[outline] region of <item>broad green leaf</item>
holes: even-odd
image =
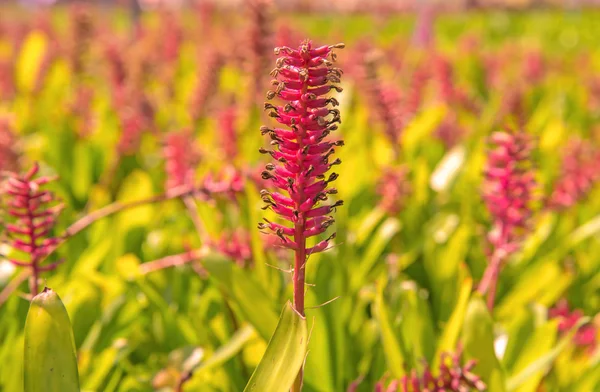
[[[271,308],[273,301],[262,287],[254,278],[250,271],[242,269],[234,263],[217,254],[212,254],[202,260],[202,264],[208,271],[211,277],[220,283],[222,288],[239,308],[241,312],[252,325],[263,339],[268,340],[274,331],[277,324],[277,316],[275,311]]]
[[[417,366],[423,358],[429,363],[433,358],[436,338],[434,329],[433,320],[426,292],[418,287],[414,282],[408,281],[402,283],[399,298],[399,309],[398,313],[401,320],[400,324],[402,335],[401,339],[404,343],[406,352],[410,353],[413,366]]]
[[[370,242],[364,256],[362,258],[359,265],[353,270],[351,277],[351,287],[356,288],[364,284],[364,280],[380,258],[385,248],[393,237],[401,230],[401,224],[398,219],[390,217],[381,225]]]
[[[335,390],[334,383],[334,372],[332,368],[332,346],[330,326],[327,321],[325,312],[331,312],[337,308],[333,306],[338,304],[336,302],[324,306],[306,310],[306,315],[308,326],[310,330],[310,340],[308,343],[308,349],[310,356],[304,368],[304,376],[305,384],[315,386],[317,390]],[[318,300],[314,290],[307,290],[306,301],[307,305],[313,306],[318,305]]]
[[[380,285],[375,302],[375,316],[379,324],[381,340],[387,364],[387,367],[391,373],[396,378],[401,378],[405,373],[404,365],[405,363],[405,354],[406,350],[403,346],[402,342],[396,334],[390,320],[389,310],[383,296],[383,285]]]
[[[600,214],[591,220],[579,227],[574,231],[571,234],[567,240],[567,244],[571,249],[588,238],[600,232]]]
[[[528,365],[549,352],[555,344],[557,329],[557,320],[547,322],[547,323],[536,328],[523,344],[517,360],[514,367],[514,372],[518,373],[524,370]],[[519,392],[533,392],[537,391],[540,382],[544,374],[544,369],[541,369],[536,372],[532,372],[529,378],[515,390]]]
[[[589,322],[589,318],[581,318],[571,330],[561,338],[558,344],[550,351],[544,355],[541,356],[531,363],[520,372],[508,380],[507,385],[507,391],[510,392],[515,391],[533,377],[537,377],[547,371],[557,357],[569,344],[572,340],[574,335],[581,325]]]
[[[598,363],[590,368],[579,378],[575,384],[572,389],[575,392],[585,392],[598,390],[600,387],[600,363]]]
[[[451,315],[449,320],[446,324],[439,339],[436,353],[434,358],[434,362],[432,368],[438,368],[442,353],[454,351],[457,343],[464,320],[471,293],[473,282],[471,277],[466,277],[461,284],[457,303]]]
[[[241,328],[233,334],[231,338],[227,343],[220,347],[209,357],[205,360],[202,361],[194,368],[193,372],[195,376],[216,367],[220,366],[240,352],[246,343],[257,336],[255,331],[251,326],[247,325]]]
[[[525,272],[520,274],[517,282],[501,300],[495,308],[496,315],[500,319],[506,319],[510,318],[514,311],[532,302],[537,302],[547,306],[551,305],[563,292],[573,278],[571,274],[565,273],[555,260],[548,260],[535,264]]]
[[[426,110],[419,114],[407,127],[402,134],[402,145],[407,157],[412,158],[419,147],[423,145],[423,140],[429,137],[430,133],[434,131],[436,127],[442,120],[446,113],[447,109],[443,106],[437,106]]]
[[[308,340],[308,331],[306,319],[297,313],[289,301],[284,307],[278,324],[261,361],[251,377],[244,391],[249,392],[284,392],[289,390],[304,362]]]
[[[120,190],[118,197],[118,201],[123,202],[130,202],[145,199],[153,195],[153,189],[152,180],[149,174],[140,170],[136,170],[126,177]],[[145,205],[127,210],[121,213],[118,217],[119,226],[125,233],[133,227],[141,226],[145,226],[151,223],[153,219],[153,209],[152,205]]]
[[[494,345],[494,329],[493,321],[484,301],[479,295],[475,295],[471,299],[467,308],[462,335],[462,340],[464,347],[464,355],[466,360],[475,359],[477,363],[473,371],[476,374],[480,376],[487,385],[490,392],[505,392],[504,372],[495,354]]]

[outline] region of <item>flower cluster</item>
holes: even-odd
[[[586,141],[581,139],[573,139],[567,146],[564,151],[561,166],[562,172],[559,179],[556,183],[548,201],[548,206],[553,209],[558,210],[568,208],[574,205],[586,196],[597,181],[600,180],[600,174],[597,169],[600,162],[600,153],[593,145]]]
[[[82,4],[77,4],[71,8],[71,17],[73,21],[71,35],[71,47],[68,48],[69,52],[72,70],[76,76],[80,76],[85,72],[86,62],[86,58],[91,41],[94,35],[94,29],[92,16],[89,8]]]
[[[208,105],[218,86],[218,76],[223,64],[223,58],[221,54],[213,48],[209,47],[202,56],[201,63],[205,65],[203,68],[198,70],[196,84],[191,101],[190,111],[194,120],[199,120],[206,112]]]
[[[400,136],[403,128],[401,106],[401,99],[399,91],[390,83],[384,83],[379,76],[377,68],[377,64],[379,56],[376,52],[372,52],[366,56],[364,64],[365,68],[365,87],[372,102],[372,106],[380,120],[384,126],[384,133],[392,145],[397,155],[398,153],[398,145]]]
[[[341,163],[340,159],[330,160],[336,146],[342,146],[343,142],[325,140],[332,130],[336,130],[340,121],[339,110],[328,107],[338,105],[337,99],[323,97],[333,89],[342,92],[334,83],[339,83],[342,71],[331,64],[335,59],[334,48],[343,48],[343,44],[328,46],[314,47],[310,41],[304,41],[297,50],[287,47],[276,48],[274,52],[280,56],[272,75],[280,78],[273,81],[275,89],[267,93],[268,100],[277,96],[288,103],[279,107],[266,102],[265,108],[271,110],[270,116],[289,129],[262,127],[261,132],[270,136],[275,150],[260,149],[262,153],[270,154],[280,165],[268,164],[262,176],[288,195],[266,190],[261,191],[262,199],[280,216],[291,223],[293,227],[267,221],[259,225],[260,229],[272,231],[280,238],[283,246],[297,251],[300,255],[300,269],[308,255],[325,250],[334,235],[306,249],[306,238],[324,233],[333,223],[333,218],[327,215],[343,202],[338,201],[330,205],[316,206],[328,199],[328,195],[337,193],[336,189],[328,186],[339,176],[335,173],[325,175],[333,166]]]
[[[559,318],[560,320],[558,328],[560,334],[564,334],[570,331],[584,315],[582,311],[578,309],[571,311],[566,300],[563,299],[556,304],[557,305],[549,310],[549,318]],[[593,352],[598,345],[599,330],[597,326],[591,323],[580,327],[573,337],[573,343],[579,348],[587,350],[589,352]]]
[[[518,250],[531,213],[531,204],[533,200],[533,192],[536,184],[531,165],[530,156],[532,145],[529,137],[523,133],[497,132],[492,135],[491,140],[495,146],[489,153],[487,166],[485,171],[484,192],[484,201],[492,217],[493,227],[488,237],[494,253],[493,258],[505,259],[509,255]]]
[[[400,212],[407,197],[411,191],[411,187],[408,178],[408,169],[403,166],[396,168],[389,168],[384,171],[377,185],[377,192],[380,196],[380,200],[379,204],[381,208],[391,215],[396,215]]]
[[[484,382],[476,375],[472,372],[477,362],[473,360],[468,361],[465,365],[461,365],[460,354],[442,354],[441,363],[438,370],[437,375],[434,375],[427,364],[422,374],[418,375],[416,371],[412,371],[410,375],[405,376],[400,380],[394,380],[386,388],[383,382],[378,383],[375,388],[375,392],[456,392],[483,391],[487,388]]]
[[[450,148],[457,144],[465,135],[465,129],[461,126],[459,122],[458,117],[455,112],[449,112],[444,118],[435,131],[435,136],[447,147],[445,148]]]
[[[62,209],[62,205],[57,203],[53,193],[41,188],[53,179],[44,176],[35,178],[39,170],[39,166],[35,164],[24,176],[15,175],[8,178],[3,184],[1,191],[3,199],[4,208],[8,215],[13,218],[11,223],[6,223],[6,230],[8,234],[10,245],[15,249],[28,255],[29,261],[13,258],[7,259],[17,266],[26,267],[32,270],[32,281],[31,294],[37,294],[37,279],[40,272],[48,271],[54,269],[58,264],[39,265],[60,241],[60,238],[52,237],[51,233],[55,225],[57,217]]]
[[[252,254],[250,242],[250,237],[247,232],[239,231],[235,231],[231,233],[224,233],[213,245],[216,250],[235,261],[239,265],[243,267],[249,264],[252,259]]]
[[[167,176],[166,189],[169,191],[184,186],[194,186],[195,168],[200,159],[198,150],[194,148],[192,132],[188,129],[178,132],[172,132],[166,135],[163,150],[165,161],[165,169]]]
[[[501,269],[508,257],[519,249],[531,215],[531,205],[536,184],[532,170],[530,158],[532,144],[528,136],[523,133],[507,132],[495,132],[491,139],[495,146],[489,153],[487,167],[485,171],[484,192],[483,197],[488,210],[492,216],[492,229],[488,235],[489,242],[492,247],[487,268],[477,290],[483,295],[487,293],[487,301],[488,309],[493,310],[497,285]]]
[[[244,174],[232,166],[227,166],[219,172],[215,174],[210,173],[205,176],[201,184],[202,189],[206,192],[208,197],[214,197],[218,195],[221,195],[233,201],[236,201],[236,196],[244,191],[246,180]]]
[[[404,109],[403,111],[405,116],[404,121],[405,125],[417,113],[423,102],[424,91],[428,82],[431,77],[430,71],[426,65],[419,65],[413,72],[408,89],[407,94],[404,100]]]
[[[272,0],[250,0],[246,2],[248,8],[247,19],[249,22],[248,29],[246,33],[247,41],[246,45],[248,52],[247,54],[249,75],[252,75],[251,84],[248,91],[251,105],[255,103],[258,96],[264,79],[262,76],[263,72],[268,66],[268,56],[272,46],[273,32],[272,34],[271,10]]]
[[[132,101],[126,106],[120,108],[118,113],[121,126],[121,133],[117,148],[120,153],[126,155],[133,155],[138,151],[144,132],[149,131],[153,131],[154,127],[154,108],[148,97],[144,94],[135,94],[131,96]]]
[[[237,111],[235,107],[231,106],[221,111],[218,118],[221,135],[222,147],[225,159],[232,161],[237,157],[239,152],[238,145],[238,140],[236,126],[236,115]]]

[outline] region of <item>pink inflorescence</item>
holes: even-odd
[[[236,196],[244,191],[246,180],[244,174],[233,166],[227,166],[219,172],[215,174],[210,173],[205,176],[201,184],[202,189],[208,194],[206,195],[214,198],[219,195],[223,196],[233,201],[236,201]]]
[[[194,148],[192,132],[188,129],[177,132],[172,132],[166,135],[163,149],[163,153],[165,158],[165,169],[167,176],[166,188],[170,190],[184,186],[194,186],[195,168],[199,161],[199,152]]]
[[[559,210],[571,207],[586,196],[597,181],[600,180],[600,172],[596,169],[600,163],[600,152],[588,141],[580,139],[574,139],[569,143],[565,149],[562,160],[562,173],[555,185],[552,193],[548,201],[548,206],[553,209]]]
[[[411,186],[408,177],[408,169],[404,166],[394,168],[389,168],[385,169],[377,185],[377,191],[380,196],[379,206],[389,214],[394,215],[398,214],[402,209],[407,197],[411,191]]]
[[[230,161],[234,160],[238,155],[238,141],[236,127],[236,112],[237,114],[236,107],[232,106],[221,111],[218,118],[221,135],[222,147],[224,155],[224,158]]]
[[[461,365],[460,355],[443,353],[440,366],[435,376],[427,364],[421,376],[414,371],[398,380],[392,381],[386,388],[383,382],[378,383],[375,388],[375,392],[457,392],[480,391],[486,390],[486,384],[476,375],[472,371],[477,362],[473,360],[468,361],[465,365]]]
[[[495,132],[490,139],[495,146],[489,153],[487,166],[485,171],[484,192],[484,199],[493,221],[493,227],[488,237],[495,254],[491,257],[503,259],[518,250],[523,233],[531,213],[531,203],[533,199],[533,191],[536,185],[534,175],[531,169],[530,155],[532,148],[532,144],[528,136],[523,133]]]
[[[549,310],[549,318],[560,318],[558,329],[560,334],[564,334],[570,331],[584,315],[583,311],[578,309],[574,310],[570,310],[568,302],[564,299],[555,304],[557,305]],[[593,352],[598,344],[599,329],[593,324],[587,324],[580,327],[575,334],[573,338],[574,344],[579,348]]]
[[[233,231],[235,232],[223,234],[214,244],[214,247],[221,253],[227,256],[233,260],[239,265],[243,267],[248,265],[252,258],[252,254],[250,242],[250,237],[248,233],[243,231]]]
[[[368,94],[372,104],[372,107],[383,124],[385,134],[394,149],[395,153],[398,154],[399,142],[404,123],[402,123],[401,100],[400,92],[392,83],[382,80],[379,74],[377,65],[381,56],[378,52],[374,51],[365,56],[364,65],[364,87]]]
[[[53,179],[46,177],[34,178],[40,169],[36,163],[24,176],[13,175],[4,182],[1,193],[3,197],[7,214],[15,220],[6,224],[6,230],[9,235],[11,246],[16,249],[29,255],[29,261],[24,261],[9,257],[9,261],[18,266],[31,268],[38,272],[51,270],[56,267],[56,263],[40,266],[40,262],[46,257],[59,242],[59,238],[51,237],[51,232],[55,225],[58,216],[62,208],[62,204],[57,204],[53,193],[41,188]]]
[[[313,253],[325,250],[335,234],[311,247],[306,249],[306,238],[324,233],[334,220],[328,214],[344,202],[338,201],[330,205],[316,206],[328,199],[328,195],[337,193],[336,189],[327,187],[339,176],[335,173],[326,175],[332,166],[342,163],[339,159],[329,161],[335,146],[343,146],[343,141],[325,141],[326,137],[337,128],[340,121],[339,111],[330,107],[338,104],[336,99],[323,97],[333,89],[342,92],[334,83],[339,83],[342,71],[331,64],[335,59],[334,48],[344,48],[343,44],[329,46],[313,47],[311,41],[304,41],[297,50],[287,47],[276,48],[275,52],[279,57],[272,75],[279,78],[272,82],[276,89],[268,92],[267,99],[278,97],[287,103],[281,106],[266,103],[264,108],[272,110],[269,114],[286,128],[261,128],[262,134],[269,134],[274,150],[261,149],[261,153],[270,154],[279,164],[268,164],[261,176],[266,180],[271,180],[275,186],[288,194],[261,190],[262,198],[270,208],[294,226],[292,227],[267,221],[259,224],[259,228],[272,231],[280,238],[283,246],[301,252],[301,259]]]

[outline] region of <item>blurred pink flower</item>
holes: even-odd
[[[167,175],[166,190],[170,190],[184,186],[194,186],[194,181],[196,166],[200,160],[200,156],[199,151],[195,148],[192,130],[186,129],[181,131],[168,133],[165,137],[163,152],[165,160],[165,170]]]
[[[435,374],[426,363],[425,368],[420,376],[415,370],[411,371],[409,375],[404,376],[399,380],[394,380],[387,384],[381,381],[376,385],[374,391],[379,392],[452,392],[483,391],[487,388],[484,382],[473,371],[477,361],[471,360],[462,366],[460,359],[460,353],[455,354],[443,353],[440,365]]]
[[[571,207],[586,196],[597,181],[600,180],[600,173],[597,166],[600,165],[600,151],[593,146],[590,141],[579,139],[571,139],[563,151],[561,173],[548,200],[548,206],[552,209],[559,210]]]
[[[570,331],[584,315],[583,311],[578,309],[571,311],[567,302],[566,299],[561,299],[555,306],[549,310],[549,316],[551,319],[555,318],[559,318],[560,320],[558,328],[560,334],[564,334]],[[592,323],[585,324],[578,329],[573,338],[573,342],[576,346],[589,352],[593,352],[598,345],[599,330],[597,326]]]

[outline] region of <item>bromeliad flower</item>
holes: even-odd
[[[480,293],[488,295],[488,308],[493,308],[494,299],[498,277],[501,267],[510,255],[514,253],[519,249],[531,215],[531,205],[536,184],[532,170],[530,158],[532,144],[527,134],[512,132],[497,132],[492,135],[491,141],[496,146],[490,151],[487,167],[485,172],[484,193],[483,198],[492,217],[493,225],[488,237],[492,248],[489,263],[479,287]]]
[[[326,140],[327,136],[338,127],[337,123],[341,123],[339,110],[331,108],[338,105],[337,99],[324,97],[333,89],[341,93],[341,88],[335,85],[340,82],[342,71],[332,65],[336,58],[333,48],[344,48],[343,44],[315,47],[307,40],[296,49],[288,47],[277,47],[274,53],[279,56],[272,74],[276,79],[272,83],[276,88],[267,93],[268,100],[278,97],[286,103],[278,106],[265,102],[265,109],[271,110],[270,115],[284,127],[280,128],[261,127],[261,132],[269,135],[276,150],[260,149],[261,153],[270,154],[279,164],[268,164],[261,178],[271,181],[283,193],[265,190],[261,191],[263,202],[289,224],[281,224],[268,221],[259,224],[259,229],[270,231],[278,236],[283,246],[296,252],[293,274],[294,298],[294,309],[304,317],[305,264],[309,255],[326,250],[336,233],[308,248],[306,239],[323,233],[335,222],[329,214],[337,207],[343,205],[342,200],[328,205],[319,205],[328,200],[328,196],[338,192],[329,185],[339,176],[335,173],[327,174],[333,166],[341,163],[340,158],[330,161],[336,146],[342,146],[344,142]],[[302,370],[294,383],[293,391],[300,391],[302,383]]]
[[[435,375],[426,363],[424,371],[420,375],[414,370],[408,375],[404,376],[399,380],[392,381],[386,388],[383,382],[379,382],[375,388],[375,392],[456,392],[485,391],[487,387],[480,377],[473,373],[473,369],[477,361],[471,360],[462,366],[460,359],[460,353],[454,354],[444,353],[441,357],[441,363]]]
[[[166,186],[168,192],[180,187],[185,186],[193,187],[195,178],[195,169],[200,159],[199,154],[194,145],[192,132],[188,129],[178,132],[173,132],[166,135],[163,151],[165,159],[165,169],[167,176]]]
[[[556,182],[552,193],[548,201],[548,205],[551,209],[560,210],[568,208],[574,205],[579,201],[585,198],[590,191],[600,178],[600,174],[597,169],[600,159],[600,152],[588,141],[580,139],[573,139],[566,147],[563,155],[561,168],[562,168],[561,176]]]
[[[584,317],[583,311],[579,309],[571,310],[566,299],[561,299],[553,308],[549,309],[549,317],[552,319],[556,318],[560,319],[558,326],[558,330],[561,335],[568,333],[571,329],[575,327],[579,320]],[[576,346],[578,348],[585,350],[589,353],[594,352],[599,343],[598,339],[599,333],[598,327],[593,323],[589,323],[579,328],[573,337],[573,342]]]
[[[15,175],[6,179],[1,190],[5,212],[12,218],[10,223],[6,223],[6,230],[9,237],[9,244],[15,249],[27,255],[29,260],[13,258],[7,259],[14,265],[31,269],[31,276],[30,287],[31,295],[35,296],[38,291],[38,279],[41,272],[50,271],[57,267],[57,263],[42,265],[40,264],[59,242],[60,238],[52,237],[51,234],[59,214],[62,209],[62,205],[57,203],[53,193],[41,187],[53,180],[48,177],[36,177],[40,167],[36,164],[24,175],[20,176]]]
[[[269,134],[274,150],[261,149],[261,153],[269,154],[279,163],[267,165],[261,177],[272,182],[282,193],[265,190],[261,191],[262,198],[267,204],[266,208],[270,208],[292,225],[279,224],[267,221],[258,225],[261,230],[270,230],[279,237],[283,246],[295,251],[294,286],[294,300],[296,311],[304,315],[304,265],[308,256],[326,249],[335,234],[311,247],[307,247],[307,239],[325,232],[335,222],[329,215],[335,208],[342,205],[342,200],[329,205],[319,205],[328,200],[328,196],[338,192],[329,185],[339,176],[335,173],[326,174],[333,166],[341,163],[340,159],[331,160],[335,147],[344,145],[342,141],[329,141],[325,138],[338,127],[337,123],[341,123],[339,110],[330,107],[339,105],[336,99],[324,97],[332,90],[343,91],[334,83],[339,83],[342,71],[332,65],[336,57],[332,49],[343,48],[343,44],[315,47],[307,40],[297,49],[286,47],[275,48],[275,52],[279,57],[271,74],[279,78],[272,82],[276,88],[266,94],[268,100],[278,97],[287,103],[278,107],[266,102],[265,108],[271,110],[270,116],[275,118],[284,128],[261,127],[262,134]]]
[[[408,168],[404,166],[392,167],[385,169],[377,185],[377,192],[380,197],[379,206],[390,215],[396,215],[400,213],[408,196],[411,192],[411,187],[408,176]]]

